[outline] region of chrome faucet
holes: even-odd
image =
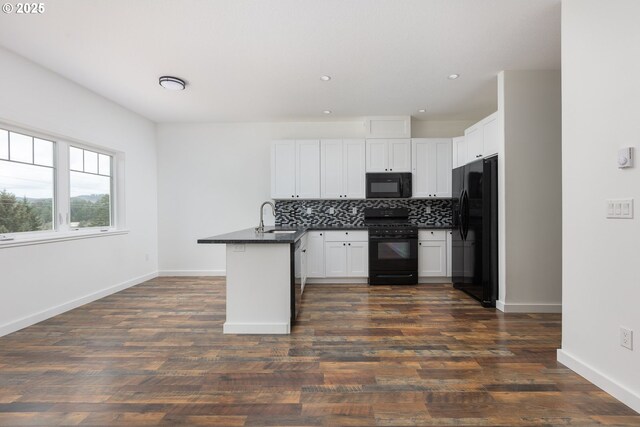
[[[264,206],[267,205],[271,206],[272,212],[272,213],[275,217],[275,208],[274,204],[268,201],[265,201],[260,207],[260,221],[259,226],[255,228],[255,231],[259,233],[264,233],[264,229],[263,212]]]

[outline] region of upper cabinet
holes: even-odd
[[[321,198],[365,198],[365,141],[362,139],[330,139],[332,140],[321,140]]]
[[[287,199],[298,198],[311,199],[320,197],[320,140],[281,140],[272,142],[271,155],[271,195],[273,199]]]
[[[411,116],[375,116],[373,117],[366,117],[364,122],[365,128],[365,134],[366,138],[411,138]]]
[[[466,141],[464,136],[460,137],[452,138],[452,168],[454,169],[458,167],[463,166],[467,163],[467,146]]]
[[[366,172],[411,172],[411,140],[406,137],[401,139],[366,139]]]
[[[465,139],[467,146],[467,163],[488,156],[498,153],[499,141],[498,113],[496,112],[465,130]]]
[[[412,140],[412,166],[413,180],[412,184],[413,192],[413,197],[451,197],[452,141],[448,138],[416,138]]]
[[[498,116],[497,112],[496,112],[483,120],[483,153],[485,157],[498,153],[499,143],[499,137]]]

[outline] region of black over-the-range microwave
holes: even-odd
[[[412,194],[412,173],[366,173],[366,198],[411,198]]]

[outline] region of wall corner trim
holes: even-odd
[[[629,389],[615,380],[563,349],[557,349],[557,361],[611,395],[640,414],[640,395]]]
[[[0,337],[4,336],[68,311],[112,294],[155,278],[158,276],[157,272],[152,272],[126,281],[67,302],[27,316],[23,317],[0,326]]]

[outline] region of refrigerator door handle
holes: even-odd
[[[464,240],[463,223],[464,196],[464,192],[465,190],[463,189],[460,194],[458,202],[457,216],[457,220],[458,230],[460,234],[461,240]]]
[[[469,198],[468,193],[465,189],[463,195],[463,209],[462,216],[463,236],[463,240],[466,240],[468,235],[469,225]]]

